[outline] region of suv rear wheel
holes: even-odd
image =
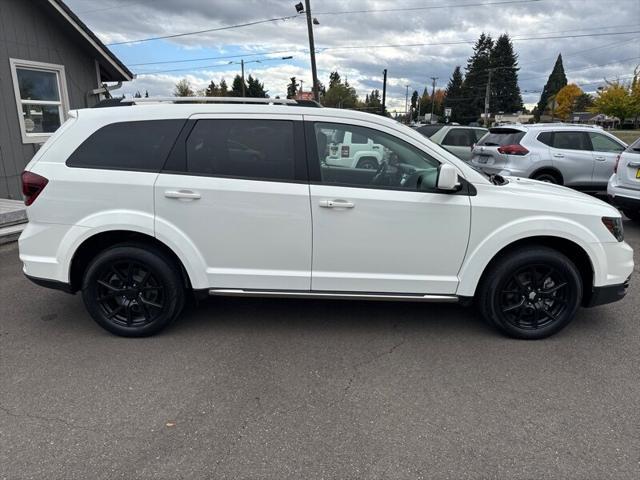
[[[555,184],[561,184],[561,182],[557,175],[551,172],[542,172],[535,174],[532,178],[539,181]]]
[[[573,319],[582,300],[582,282],[580,274],[575,266],[567,257],[553,249],[542,247],[535,247],[513,251],[504,256],[486,272],[485,278],[479,290],[478,303],[483,317],[508,336],[524,339],[539,339],[547,337],[561,330]]]
[[[138,337],[152,335],[163,329],[177,317],[183,308],[185,294],[179,270],[169,258],[157,249],[146,245],[130,244],[121,244],[103,251],[93,259],[86,270],[83,281],[82,294],[86,308],[96,322],[111,333],[127,337]]]
[[[378,168],[379,164],[376,158],[370,157],[366,157],[359,160],[359,161],[356,168],[365,169],[370,169],[374,170]]]

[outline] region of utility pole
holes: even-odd
[[[382,116],[386,115],[386,94],[387,74],[387,69],[383,69],[383,81],[382,102]]]
[[[312,89],[314,98],[318,103],[320,100],[319,95],[317,74],[315,54],[315,50],[313,32],[313,22],[311,14],[310,0],[305,0],[305,7],[308,30],[310,53],[311,64],[312,72],[312,83],[313,81]]]
[[[244,61],[245,60],[241,59],[241,70],[242,88],[242,97],[246,97],[245,86],[244,66]]]
[[[302,92],[303,90],[303,80],[301,80],[299,81],[300,85],[299,92]]]
[[[431,111],[430,122],[433,123],[435,100],[435,90],[436,82],[439,77],[430,77],[432,80],[432,86],[431,107]]]
[[[405,119],[407,124],[409,123],[408,118],[408,97],[409,85],[406,85],[406,90],[405,109]]]
[[[493,69],[488,69],[488,79],[486,87],[485,96],[484,113],[484,117],[485,121],[484,126],[488,128],[489,120],[490,98],[491,78]]]

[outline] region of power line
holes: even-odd
[[[201,61],[218,60],[249,57],[274,54],[287,53],[293,52],[296,53],[299,51],[292,49],[284,50],[270,51],[254,53],[240,54],[224,56],[210,57],[204,57],[196,59],[181,59],[175,60],[159,61],[139,63],[129,63],[128,66],[139,66],[163,64],[178,63],[183,63],[195,61]],[[306,51],[302,49],[301,53],[306,53]]]
[[[107,44],[107,46],[112,46],[145,42],[164,39],[181,37],[200,34],[239,28],[261,24],[280,21],[284,21],[300,17],[297,15],[289,15],[291,16],[286,16],[249,22],[240,24],[230,25],[209,29],[176,34],[152,37],[134,40],[124,41]]]
[[[236,64],[240,64],[242,62],[235,62],[231,61],[225,63],[212,65],[193,67],[181,68],[177,69],[159,70],[136,72],[136,74],[141,75],[161,73],[166,73],[182,71],[190,71],[205,70],[214,69],[222,67],[226,67],[230,65]],[[290,58],[264,58],[262,59],[254,60],[250,62],[243,62],[246,63],[263,63],[273,61],[279,61],[284,60]]]

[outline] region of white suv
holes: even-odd
[[[488,177],[411,129],[385,117],[353,111],[296,106],[292,100],[267,100],[278,104],[233,104],[231,99],[214,99],[221,104],[171,104],[148,100],[130,106],[77,110],[37,153],[22,175],[29,222],[18,243],[25,274],[37,284],[81,293],[88,311],[99,324],[116,335],[133,336],[153,335],[179,316],[187,295],[245,295],[451,302],[476,303],[485,318],[508,335],[534,340],[555,333],[572,320],[579,307],[608,303],[624,297],[633,267],[633,251],[623,240],[621,216],[613,206],[566,188],[527,179]],[[375,170],[334,166],[322,162],[328,130],[363,135],[392,152]]]
[[[615,164],[614,171],[609,180],[608,185],[607,192],[613,204],[621,208],[627,217],[637,222],[640,222],[640,137],[622,153],[618,157]]]

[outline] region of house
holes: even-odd
[[[61,0],[0,0],[0,198],[21,198],[20,173],[41,145],[65,121],[68,110],[93,106],[107,92],[105,82],[122,82],[132,80],[134,76],[127,68],[88,28]]]
[[[570,116],[570,121],[573,123],[581,123],[595,125],[599,125],[605,128],[614,128],[619,125],[620,121],[617,117],[608,116],[604,114],[599,113],[587,112],[573,112]]]

